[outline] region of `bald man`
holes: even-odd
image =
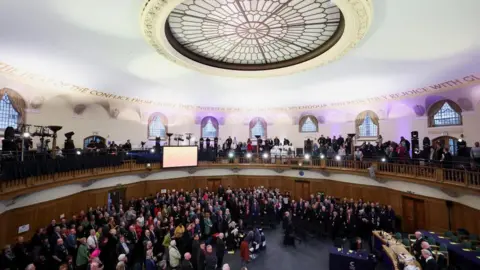
[[[194,269],[192,264],[191,261],[191,254],[188,252],[184,254],[184,259],[181,264],[181,270],[192,270]]]

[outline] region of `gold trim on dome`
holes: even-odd
[[[181,53],[174,48],[169,40],[167,28],[169,16],[174,8],[186,1],[182,0],[147,0],[141,15],[141,21],[142,31],[146,40],[156,51],[167,59],[182,66],[202,72],[214,75],[238,77],[263,77],[285,75],[303,71],[330,63],[340,58],[357,45],[365,36],[372,23],[373,15],[373,6],[371,0],[335,0],[335,4],[341,12],[343,19],[343,33],[336,43],[324,52],[317,56],[294,65],[265,70],[235,70],[216,67],[195,61]]]

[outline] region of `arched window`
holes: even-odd
[[[213,117],[209,116],[204,118],[203,118],[201,122],[201,137],[206,138],[213,138],[218,137],[219,128],[219,124],[217,119]]]
[[[377,137],[379,133],[379,119],[377,115],[372,111],[364,111],[358,115],[355,121],[356,128],[356,132],[357,136],[362,137]]]
[[[254,136],[258,135],[262,137],[260,138],[266,138],[267,136],[267,125],[266,121],[262,118],[260,117],[256,117],[251,120],[249,125],[250,137],[251,138],[257,138]]]
[[[165,138],[166,138],[167,128],[168,124],[167,119],[163,114],[159,113],[155,113],[150,116],[148,123],[148,138],[151,139],[155,139],[156,137]]]
[[[429,122],[429,127],[440,127],[449,126],[462,125],[462,110],[459,105],[454,102],[450,100],[442,100],[435,103],[430,107],[428,111]]]
[[[10,126],[16,129],[19,124],[25,123],[25,115],[26,103],[22,97],[19,94],[12,90],[7,88],[2,88],[4,89],[0,89],[0,127],[3,130]]]
[[[318,121],[315,116],[310,115],[306,115],[301,118],[299,122],[299,128],[301,133],[313,133],[318,132]]]

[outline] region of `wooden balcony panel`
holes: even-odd
[[[305,160],[301,158],[287,159],[271,158],[267,159],[257,158],[237,158],[232,160],[228,159],[218,159],[214,161],[199,161],[198,168],[237,168],[242,169],[246,168],[291,169],[298,169],[303,168],[311,170],[321,170],[326,169],[333,172],[346,172],[359,175],[368,175],[368,169],[372,166],[376,167],[376,177],[426,184],[433,184],[438,187],[451,187],[468,191],[480,192],[480,172],[450,169],[412,164],[404,164],[377,162],[345,160],[340,161],[319,159]],[[3,199],[56,186],[101,178],[152,171],[161,171],[161,163],[138,164],[133,161],[126,161],[118,166],[114,166],[79,170],[25,178],[2,182],[0,186],[0,198]]]

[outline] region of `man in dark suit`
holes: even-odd
[[[217,238],[216,245],[216,252],[217,262],[217,266],[221,267],[223,264],[223,258],[225,253],[225,249],[224,234],[222,233],[220,233]]]
[[[191,260],[191,254],[187,252],[184,256],[184,259],[181,264],[181,270],[192,270],[194,269],[192,264],[190,260]]]
[[[425,260],[425,267],[422,269],[427,270],[437,270],[437,263],[435,259],[433,258],[432,254],[429,250],[425,249],[424,249],[420,251],[422,256]]]
[[[422,244],[422,242],[426,242],[426,240],[423,236],[421,232],[417,231],[418,232],[415,232],[416,241],[414,242],[412,246],[413,252],[415,254],[413,254],[418,260],[421,256]]]

